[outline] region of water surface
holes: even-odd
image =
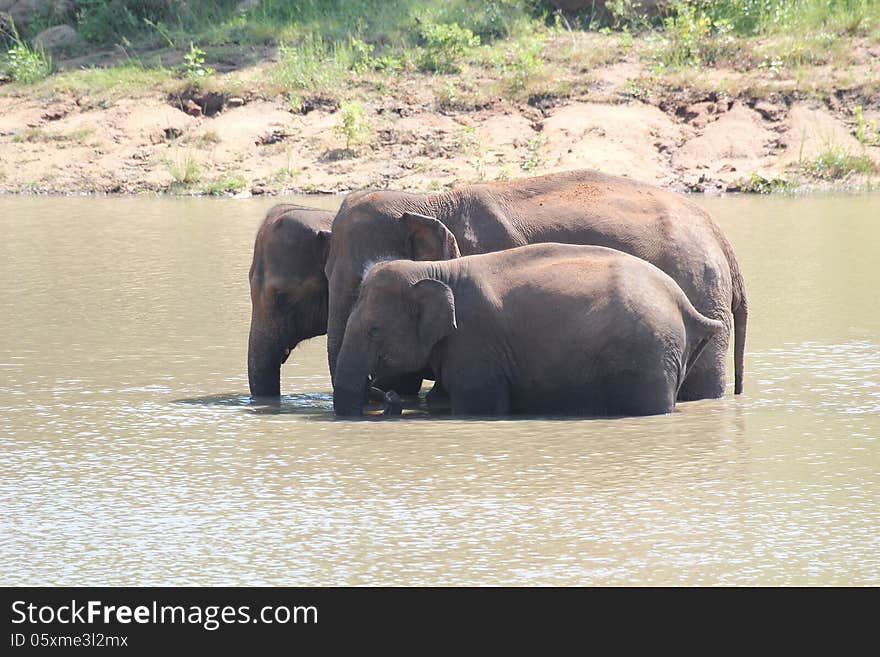
[[[470,420],[419,417],[394,421],[344,421],[333,418],[324,339],[314,339],[296,351],[283,370],[281,405],[253,405],[247,395],[246,348],[249,312],[247,277],[254,233],[264,211],[278,199],[0,198],[0,584],[152,585],[513,584],[880,584],[880,273],[880,196],[867,196],[697,199],[717,217],[735,246],[747,279],[751,310],[744,396],[681,404],[671,416],[609,420]],[[309,198],[301,202],[335,208],[336,198]]]

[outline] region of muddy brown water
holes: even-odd
[[[280,406],[254,405],[247,396],[246,349],[249,309],[247,278],[253,235],[263,212],[276,200],[0,198],[0,584],[271,584],[880,584],[880,195],[697,199],[714,213],[734,244],[746,274],[751,308],[744,396],[684,404],[671,416],[607,420],[504,419],[488,421],[417,417],[401,420],[340,421],[333,418],[324,339],[315,339],[296,351],[284,369]],[[308,198],[301,202],[333,208],[338,199]]]

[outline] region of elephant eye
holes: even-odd
[[[368,329],[368,337],[371,339],[376,339],[380,336],[380,331],[378,327],[374,326]]]

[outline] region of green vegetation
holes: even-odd
[[[527,154],[526,159],[522,162],[521,167],[524,171],[534,171],[541,163],[540,150],[546,142],[546,136],[540,133],[529,139],[527,146]]]
[[[880,131],[876,120],[872,119],[869,121],[864,118],[864,108],[860,105],[853,107],[853,117],[856,123],[855,128],[855,137],[862,145],[880,145]]]
[[[874,163],[866,154],[854,155],[839,146],[829,146],[813,160],[801,164],[803,171],[814,178],[827,181],[833,181],[842,179],[854,174],[871,175],[875,169]]]
[[[200,190],[208,195],[219,196],[236,193],[242,190],[246,187],[247,183],[244,178],[237,176],[226,176],[205,185]]]
[[[340,147],[327,153],[327,160],[354,156],[356,147],[372,140],[375,145],[418,143],[419,160],[453,156],[457,148],[467,152],[477,179],[540,171],[545,147],[541,132],[523,137],[516,157],[501,171],[493,156],[470,144],[476,139],[465,130],[457,147],[447,137],[389,128],[398,118],[433,111],[444,113],[508,111],[510,102],[536,126],[565,99],[604,103],[646,102],[681,120],[688,105],[710,98],[752,106],[760,99],[782,107],[767,124],[782,127],[788,105],[816,99],[846,121],[858,143],[847,152],[831,146],[813,160],[798,162],[797,180],[842,180],[854,175],[873,175],[880,134],[875,117],[880,80],[871,75],[872,58],[880,44],[880,0],[670,0],[659,13],[645,13],[640,0],[606,0],[602,11],[590,8],[576,14],[558,12],[549,0],[270,0],[243,4],[240,0],[78,0],[76,15],[67,18],[84,39],[54,62],[32,43],[35,35],[47,26],[48,16],[32,22],[22,33],[0,27],[0,95],[26,94],[48,101],[75,102],[79,111],[109,107],[121,98],[150,97],[197,114],[191,100],[205,110],[204,97],[221,98],[214,106],[230,108],[267,99],[287,98],[292,112],[332,112]],[[243,179],[212,172],[206,159],[200,165],[186,147],[203,158],[221,138],[215,131],[197,138],[187,129],[179,142],[152,163],[166,164],[175,184],[211,194],[233,193],[245,187]],[[11,139],[20,143],[84,143],[88,137],[50,132],[51,128],[25,130]],[[744,191],[766,193],[791,189],[790,181],[750,173],[740,184]],[[267,178],[308,180],[309,169],[288,154],[287,165],[276,159]],[[479,124],[484,117],[454,117],[455,122]]]
[[[766,178],[758,173],[752,173],[747,180],[740,182],[739,191],[747,193],[766,194],[788,192],[792,190],[795,186],[790,182],[782,178],[776,177]]]
[[[88,138],[94,134],[94,128],[86,126],[67,133],[51,132],[38,127],[30,127],[20,132],[13,137],[13,142],[18,143],[25,143],[74,142],[78,144],[84,144]]]
[[[429,71],[441,73],[456,73],[461,71],[460,63],[472,50],[480,45],[480,37],[467,28],[463,28],[456,23],[446,24],[439,24],[430,22],[421,26],[421,34],[424,40],[424,45],[419,57],[419,68],[424,71]]]
[[[529,84],[539,76],[544,68],[544,60],[542,54],[546,44],[546,38],[539,34],[513,43],[504,50],[496,51],[494,62],[495,67],[500,70],[508,91],[515,94],[528,88]]]
[[[660,15],[644,13],[638,0],[607,0],[603,13],[589,8],[576,15],[560,14],[548,0],[267,0],[243,6],[236,0],[191,0],[182,3],[163,0],[83,0],[77,4],[75,27],[86,41],[74,55],[112,47],[128,56],[111,67],[128,69],[117,77],[89,69],[56,74],[53,88],[75,86],[174,87],[175,71],[180,71],[186,84],[207,85],[218,61],[253,61],[255,49],[274,60],[256,86],[259,93],[288,95],[296,107],[306,93],[329,93],[338,100],[355,98],[351,82],[365,79],[380,94],[395,88],[399,71],[468,76],[490,66],[501,74],[497,91],[523,100],[533,87],[552,87],[561,65],[581,73],[631,52],[653,63],[655,74],[723,64],[741,71],[764,70],[772,77],[785,69],[837,62],[852,57],[848,39],[858,37],[880,42],[880,3],[875,0],[673,0]],[[0,36],[4,48],[3,69],[13,81],[31,84],[50,74],[52,67],[47,55],[27,44],[46,22],[37,20],[20,39],[15,31]],[[613,47],[607,38],[600,47],[564,46],[564,36],[578,30],[592,30],[619,35]],[[447,106],[479,105],[479,98],[469,100],[466,85],[456,82],[454,87],[462,93],[448,93]],[[234,76],[225,75],[209,85],[232,85]]]
[[[346,140],[345,151],[351,151],[352,147],[364,142],[368,139],[372,131],[372,127],[365,115],[365,111],[363,105],[355,101],[342,103],[339,110],[340,122],[334,128],[334,132]]]
[[[51,59],[42,49],[29,46],[19,35],[14,23],[11,23],[9,30],[8,45],[5,55],[0,61],[0,65],[14,81],[24,84],[31,84],[47,77],[52,71],[52,64]]]
[[[192,81],[200,80],[211,76],[216,70],[205,65],[205,51],[197,47],[190,41],[190,49],[184,56],[184,60],[183,69],[187,78]]]
[[[188,152],[182,153],[178,152],[171,158],[167,160],[167,165],[168,171],[177,185],[188,186],[196,183],[200,181],[202,176],[201,169],[192,153]]]

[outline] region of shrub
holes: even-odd
[[[45,78],[52,72],[52,63],[50,57],[40,48],[32,48],[24,41],[20,37],[14,24],[10,27],[12,43],[3,60],[4,67],[13,80],[25,84],[30,84]]]
[[[866,155],[853,155],[841,147],[831,146],[819,154],[817,158],[804,166],[806,172],[815,178],[829,181],[842,179],[852,174],[859,173],[869,175],[874,171],[874,162]]]
[[[241,176],[227,176],[211,182],[205,185],[201,190],[206,194],[214,196],[219,196],[237,193],[246,187],[247,183]]]
[[[191,80],[197,80],[204,79],[212,75],[216,71],[212,68],[205,66],[205,51],[197,47],[190,41],[190,51],[184,55],[184,60],[183,69],[187,78]]]
[[[505,77],[511,91],[522,91],[531,79],[542,71],[544,63],[541,55],[545,46],[545,41],[543,37],[537,36],[520,43],[516,44],[505,53],[496,58],[495,65],[500,68]]]
[[[168,160],[167,164],[169,173],[177,184],[184,185],[188,185],[198,182],[201,178],[201,170],[194,156],[191,153],[187,152],[182,154],[179,154],[173,159]]]
[[[371,132],[371,126],[365,116],[365,111],[363,106],[359,103],[355,101],[345,102],[340,104],[340,123],[334,126],[334,133],[347,139],[345,149],[350,150],[354,146],[366,140]]]
[[[457,23],[443,24],[428,22],[422,25],[421,34],[424,41],[424,45],[419,58],[419,66],[420,70],[444,73],[454,73],[460,71],[460,62],[467,54],[471,50],[480,45],[480,38],[468,29],[460,27]]]

